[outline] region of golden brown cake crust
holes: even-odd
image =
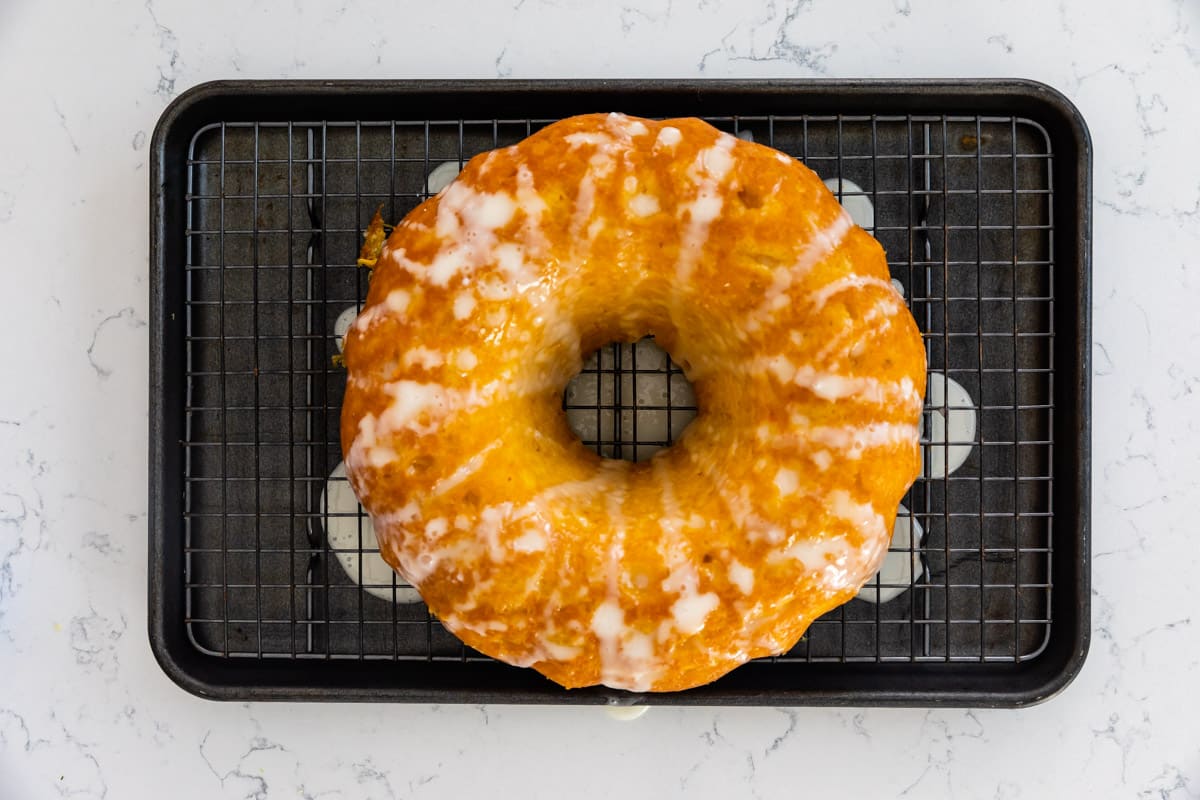
[[[408,215],[393,231],[374,270],[366,306],[345,339],[348,380],[340,429],[350,482],[374,521],[383,557],[419,589],[433,613],[467,644],[502,661],[534,668],[568,688],[597,684],[642,691],[678,690],[709,682],[751,658],[785,652],[815,618],[849,599],[876,570],[890,539],[897,504],[919,471],[917,428],[925,382],[925,356],[915,321],[892,286],[879,243],[855,225],[811,170],[773,149],[735,139],[696,119],[653,121],[613,114],[574,117],[549,126],[519,144],[472,158],[456,181]],[[702,411],[676,443],[642,464],[602,459],[586,450],[570,431],[560,407],[562,390],[588,352],[612,340],[632,341],[649,334],[688,372]]]

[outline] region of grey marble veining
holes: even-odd
[[[550,0],[479,4],[347,0],[339,4],[137,1],[72,6],[16,0],[0,6],[0,256],[4,263],[0,345],[5,367],[0,397],[0,798],[456,798],[486,786],[501,796],[698,796],[1041,797],[1200,798],[1200,635],[1195,588],[1200,564],[1194,520],[1200,501],[1200,160],[1195,140],[1200,127],[1200,6],[1190,0],[1100,4],[1081,1],[970,4],[948,0],[868,0],[862,3],[650,0],[616,5]],[[1059,87],[1083,110],[1095,141],[1094,619],[1092,653],[1082,675],[1062,697],[1023,712],[942,710],[658,710],[627,724],[588,709],[211,704],[186,695],[167,680],[150,655],[146,634],[147,144],[159,113],[182,89],[215,77],[493,77],[771,77],[1032,77]]]

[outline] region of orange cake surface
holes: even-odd
[[[898,502],[919,471],[918,424],[925,385],[925,357],[916,323],[891,284],[882,248],[852,221],[814,172],[781,152],[733,137],[695,119],[652,121],[612,113],[563,119],[516,145],[475,156],[453,183],[410,213],[391,233],[374,269],[366,305],[346,337],[347,386],[340,429],[349,480],[375,525],[383,558],[415,586],[442,624],[473,648],[510,664],[532,667],[567,688],[599,684],[637,691],[679,690],[709,682],[748,660],[789,650],[815,618],[851,598],[878,568],[888,545]],[[651,334],[691,379],[701,412],[675,443],[641,464],[598,457],[573,436],[560,405],[563,389],[589,352],[613,340],[632,341]]]

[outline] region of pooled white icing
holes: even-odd
[[[335,321],[334,326],[334,334],[336,346],[339,352],[344,349],[344,341],[345,337],[358,315],[358,308],[355,306],[349,306],[341,312]]]
[[[444,189],[457,177],[461,170],[459,163],[455,161],[447,161],[439,164],[430,171],[427,180],[428,193],[433,196]]]
[[[346,479],[346,465],[340,462],[332,471],[322,491],[317,511],[322,515],[323,525],[330,549],[347,576],[369,594],[389,602],[394,598],[397,603],[416,603],[422,600],[416,590],[406,586],[396,586],[393,597],[393,585],[397,576],[390,566],[380,557],[374,526],[363,510]]]
[[[632,721],[641,717],[649,710],[649,706],[641,705],[633,706],[606,706],[605,709],[608,716],[617,721]]]
[[[920,551],[924,535],[923,528],[904,505],[899,505],[890,546],[876,575],[858,591],[857,598],[874,603],[887,602],[902,594],[925,573]]]
[[[928,443],[924,449],[928,451],[924,472],[926,478],[939,479],[951,474],[965,463],[975,445],[977,418],[974,401],[963,386],[939,371],[928,373],[928,384],[925,402],[929,421]]]
[[[875,224],[875,218],[874,207],[870,199],[861,187],[853,181],[846,179],[829,178],[823,181],[827,188],[836,195],[840,194],[839,200],[856,224],[867,230],[874,230]]]

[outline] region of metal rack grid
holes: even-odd
[[[428,176],[437,165],[518,141],[551,120],[230,122],[204,127],[192,137],[187,163],[185,534],[186,629],[195,648],[224,658],[481,660],[441,627],[420,603],[403,603],[407,588],[394,577],[367,594],[343,570],[325,532],[342,517],[354,521],[354,555],[377,553],[368,522],[359,511],[331,509],[325,484],[341,457],[337,433],[344,374],[330,359],[338,351],[333,322],[365,296],[366,275],[354,265],[361,232],[377,205],[396,220],[429,196]],[[818,620],[784,662],[1022,661],[1037,657],[1050,637],[1052,529],[1053,152],[1039,124],[1017,117],[914,115],[708,117],[716,127],[766,143],[802,159],[823,177],[853,181],[874,206],[874,227],[924,335],[930,368],[965,387],[978,420],[973,441],[925,442],[925,462],[959,444],[972,448],[964,465],[948,477],[919,479],[903,502],[926,536],[916,553],[924,575],[898,598],[878,605],[856,599]],[[686,378],[652,342],[613,344],[593,356],[563,396],[575,432],[603,456],[642,459],[673,439],[696,411]],[[944,403],[926,410],[925,432],[932,431],[932,416],[956,410]],[[351,568],[360,584],[366,571],[361,558]]]

